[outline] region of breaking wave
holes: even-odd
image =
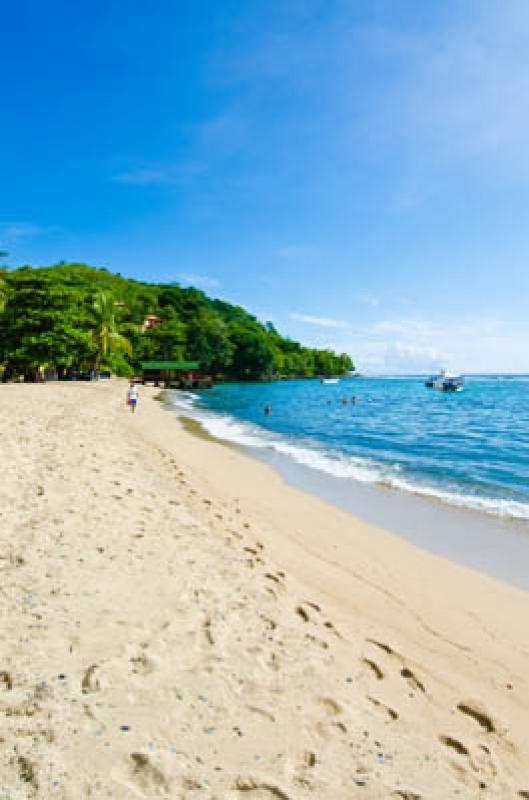
[[[177,409],[188,413],[200,422],[208,433],[216,438],[246,447],[272,451],[296,463],[336,478],[383,486],[434,499],[452,506],[474,510],[502,517],[529,520],[529,504],[509,499],[466,493],[403,476],[401,467],[397,464],[386,465],[369,458],[352,456],[331,448],[323,448],[317,441],[303,440],[301,444],[293,442],[286,436],[224,413],[214,413],[197,405],[198,395],[191,393],[179,393],[171,398],[171,404]]]

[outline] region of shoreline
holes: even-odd
[[[474,509],[453,506],[433,496],[419,495],[390,487],[331,476],[264,448],[262,449],[216,437],[208,431],[200,419],[186,414],[165,399],[165,408],[182,420],[186,430],[207,440],[235,449],[253,459],[269,465],[289,484],[351,514],[364,522],[389,531],[433,554],[501,581],[519,589],[529,591],[529,521],[498,516]]]
[[[437,800],[524,797],[529,790],[529,758],[526,741],[529,695],[529,594],[442,559],[287,484],[272,468],[239,451],[192,434],[144,388],[134,416],[124,406],[125,383],[115,380],[103,385],[7,386],[0,393],[0,429],[10,469],[1,491],[5,511],[0,518],[4,650],[0,667],[0,736],[7,745],[0,757],[0,788],[13,798],[118,798],[180,797],[186,800],[259,800],[351,797]]]
[[[519,386],[513,396],[499,398],[497,394],[507,390],[492,388],[481,381],[476,391],[458,399],[417,390],[412,380],[404,379],[396,389],[384,381],[364,382],[356,404],[350,405],[351,416],[340,400],[341,390],[326,391],[309,387],[307,381],[298,381],[295,391],[279,391],[265,395],[259,385],[241,385],[233,390],[198,393],[173,392],[171,400],[175,406],[190,410],[214,436],[267,451],[280,465],[282,458],[338,479],[351,479],[351,485],[359,484],[392,489],[452,508],[467,509],[501,520],[512,520],[529,526],[529,503],[525,493],[523,450],[510,456],[500,431],[489,425],[490,440],[479,441],[479,432],[474,430],[481,412],[490,420],[490,409],[501,401],[504,417],[511,402],[516,419],[521,417]],[[268,418],[259,408],[266,397],[279,407],[278,415]],[[495,424],[505,427],[506,419],[497,415]],[[417,437],[415,444],[408,438],[415,425]],[[455,427],[446,437],[442,431],[453,422]],[[402,406],[410,411],[401,417]]]

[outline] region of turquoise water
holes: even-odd
[[[449,504],[471,508],[500,516],[529,519],[529,376],[467,377],[464,392],[446,395],[425,387],[423,377],[345,379],[334,385],[326,385],[314,380],[287,381],[268,384],[221,384],[202,394],[175,397],[174,404],[187,407],[214,436],[256,448],[267,448],[284,458],[345,480],[385,485],[407,492],[435,497]],[[271,405],[271,416],[264,416],[264,405]]]

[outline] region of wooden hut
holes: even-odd
[[[141,361],[142,377],[142,383],[153,383],[156,385],[162,385],[167,388],[171,387],[188,389],[197,388],[206,388],[211,385],[211,379],[203,375],[200,371],[200,363],[195,361],[176,360]]]

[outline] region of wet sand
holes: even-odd
[[[526,732],[529,715],[529,594],[447,561],[290,486],[268,466],[210,440],[194,436],[152,399],[156,391],[141,389],[137,415],[131,415],[124,405],[125,385],[115,381],[93,385],[4,386],[0,390],[0,420],[4,471],[0,524],[0,593],[2,597],[2,647],[0,653],[0,798],[178,798],[208,800],[295,800],[299,798],[529,798],[529,757]]]
[[[305,491],[309,491],[372,524],[395,532],[422,548],[529,592],[529,521],[502,517],[469,509],[453,507],[434,498],[416,495],[396,489],[334,477],[293,462],[289,459],[269,451],[255,448],[244,448],[253,456],[273,466],[288,483]]]

